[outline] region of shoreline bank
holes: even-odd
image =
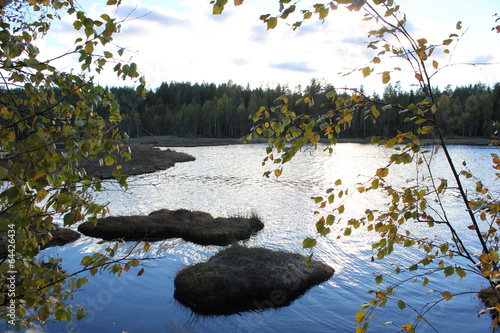
[[[160,147],[191,147],[212,146],[231,145],[244,144],[240,138],[215,138],[193,137],[185,138],[181,137],[161,136],[156,137],[152,136],[146,136],[148,137],[132,138],[128,139],[130,144],[151,144]],[[492,140],[490,139],[474,137],[470,138],[466,137],[460,138],[450,138],[446,139],[446,143],[450,145],[469,145],[486,146],[490,144]],[[359,138],[339,138],[337,143],[349,143],[370,144],[369,139]],[[247,144],[258,143],[267,143],[265,137],[257,140],[252,140]],[[426,145],[433,144],[433,139],[423,139],[422,142]],[[320,140],[324,143],[328,143],[328,140]]]

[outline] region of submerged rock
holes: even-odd
[[[250,310],[259,310],[267,308],[275,308],[288,305],[312,286],[325,281],[332,277],[334,273],[334,268],[313,259],[311,266],[307,265],[302,255],[298,254],[261,248],[249,248],[235,245],[216,254],[205,263],[199,263],[186,268],[179,272],[175,279],[175,290],[174,297],[181,303],[189,307],[196,313],[208,315],[230,314]]]
[[[147,216],[140,215],[134,216],[118,216],[99,219],[97,225],[90,222],[83,223],[77,228],[80,232],[88,236],[97,237],[107,240],[119,239],[130,240],[147,240],[151,241],[172,238],[179,238],[203,245],[227,245],[250,237],[263,228],[263,224],[257,217],[245,218],[238,217],[230,218],[214,218],[206,212],[182,210],[171,210],[163,209],[152,213]]]

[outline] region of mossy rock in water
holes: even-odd
[[[133,144],[129,146],[132,156],[132,160],[125,160],[117,150],[115,158],[121,166],[120,172],[123,174],[132,175],[150,173],[161,170],[165,170],[173,166],[179,162],[195,161],[194,157],[185,153],[173,151],[169,149],[165,150],[160,149],[151,144]],[[110,178],[114,178],[113,173],[116,169],[115,165],[110,166],[102,165],[98,161],[105,156],[98,156],[98,158],[89,160],[84,160],[80,162],[80,168],[84,170],[87,175],[104,179]]]
[[[500,291],[496,291],[496,292],[490,287],[478,291],[478,295],[479,299],[489,308],[491,308],[490,313],[493,318],[497,318],[499,313],[495,308],[498,303],[500,303],[499,296],[500,298]]]
[[[116,239],[133,240],[161,240],[171,238],[182,238],[187,241],[191,241],[203,245],[227,245],[243,239],[247,239],[263,228],[263,224],[257,217],[247,218],[214,218],[206,212],[182,210],[171,210],[164,209],[150,213],[148,216],[118,216],[99,219],[97,225],[90,222],[86,222],[80,225],[78,230],[85,235],[110,240]]]
[[[52,238],[44,247],[44,248],[56,246],[60,246],[73,242],[77,240],[81,237],[80,233],[74,230],[67,228],[61,228],[57,226],[55,230],[51,231]]]
[[[175,279],[175,290],[174,297],[181,303],[190,308],[196,313],[208,315],[220,315],[236,313],[243,311],[282,307],[289,304],[312,286],[325,281],[332,277],[334,273],[334,268],[315,260],[308,266],[302,255],[298,254],[261,248],[249,248],[235,245],[216,254],[205,263],[199,263],[186,268],[179,272]]]
[[[50,230],[51,239],[40,248],[44,249],[55,246],[61,246],[70,243],[79,239],[81,234],[71,229],[67,228],[62,228],[54,224],[54,229]],[[7,246],[7,242],[8,238],[7,232],[0,232],[0,259],[6,258],[8,254]],[[48,231],[44,230],[43,232],[39,232],[38,235],[41,237],[48,237]]]

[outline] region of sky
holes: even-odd
[[[222,15],[214,16],[209,0],[124,0],[117,13],[105,4],[106,0],[81,2],[87,14],[96,17],[105,12],[121,18],[128,16],[130,20],[123,23],[120,34],[115,37],[115,45],[127,48],[122,60],[135,62],[146,77],[148,88],[154,89],[164,82],[201,82],[221,84],[230,81],[239,85],[252,87],[286,85],[293,91],[300,85],[304,89],[313,77],[338,87],[358,88],[362,85],[366,92],[381,92],[384,88],[380,73],[398,66],[403,70],[391,74],[393,84],[399,81],[404,90],[415,89],[416,80],[406,64],[386,57],[379,66],[370,62],[379,50],[367,49],[367,32],[373,28],[373,23],[361,21],[364,12],[352,13],[340,9],[330,14],[324,22],[314,19],[308,21],[295,31],[289,26],[297,19],[279,20],[277,28],[269,31],[259,18],[263,14],[278,14],[278,0],[245,0],[243,5],[235,7],[230,0]],[[491,85],[500,80],[500,35],[491,30],[496,24],[493,15],[500,12],[500,0],[467,1],[463,0],[400,0],[401,9],[406,15],[410,32],[417,38],[426,38],[430,43],[439,44],[456,30],[456,21],[462,21],[464,35],[456,45],[452,45],[452,57],[438,50],[433,54],[440,67],[449,64],[433,77],[433,83],[443,89],[447,84],[457,86],[481,82]],[[71,49],[76,38],[71,26],[72,17],[65,17],[39,45],[44,55],[51,57]],[[98,79],[100,84],[114,86],[126,84],[109,72]],[[375,72],[365,79],[359,71],[347,76],[337,75],[367,66],[374,67]],[[68,70],[76,66],[73,58],[59,60],[58,65]],[[300,0],[297,5],[298,9],[309,8],[318,1]],[[490,63],[482,66],[458,65],[464,63]]]

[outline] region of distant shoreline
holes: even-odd
[[[238,138],[215,138],[193,137],[188,138],[168,136],[156,136],[158,137],[149,136],[147,137],[133,138],[129,139],[129,143],[134,144],[150,144],[161,147],[192,147],[213,146],[230,145],[245,144]],[[490,144],[492,140],[490,139],[474,137],[472,138],[463,137],[459,138],[452,138],[446,139],[446,143],[450,145],[465,145],[486,146]],[[370,142],[366,139],[360,138],[339,138],[338,143],[352,143],[367,144]],[[266,143],[267,139],[261,139],[254,141],[250,141],[249,144],[256,143]],[[424,144],[431,144],[433,140],[429,139],[422,140]],[[329,143],[325,139],[324,143]]]

